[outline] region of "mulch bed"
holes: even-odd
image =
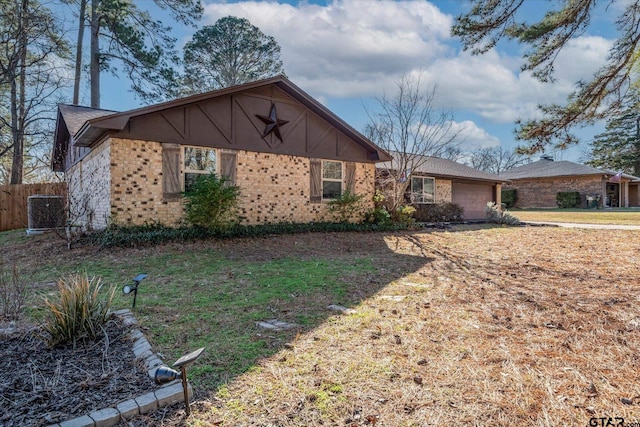
[[[157,388],[147,374],[143,361],[135,359],[132,349],[132,341],[125,336],[131,327],[124,326],[119,319],[115,318],[107,323],[103,336],[95,340],[78,343],[75,348],[71,345],[50,350],[42,338],[38,336],[38,328],[32,325],[10,326],[0,323],[0,427],[27,426],[39,426],[62,422],[97,410],[116,406],[120,402],[142,395]]]

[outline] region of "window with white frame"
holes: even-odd
[[[435,203],[435,179],[430,177],[411,177],[411,199],[412,203],[424,204],[429,203]]]
[[[322,160],[322,199],[334,199],[340,197],[342,194],[343,173],[342,162],[338,161],[332,161]]]
[[[215,149],[204,148],[200,147],[190,147],[186,146],[183,151],[184,190],[187,192],[199,176],[214,173],[217,171],[217,167],[216,162],[217,158]]]

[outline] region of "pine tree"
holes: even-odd
[[[531,71],[541,82],[553,82],[554,62],[560,52],[575,38],[583,35],[590,25],[592,16],[597,13],[598,0],[577,1],[573,0],[560,0],[552,2],[535,2],[535,6],[545,11],[543,18],[536,22],[531,22],[522,6],[532,3],[521,0],[473,0],[470,11],[458,17],[452,29],[452,34],[460,38],[465,49],[470,49],[473,54],[481,54],[490,50],[502,39],[515,40],[530,48],[524,55],[525,62],[522,69]],[[572,128],[615,116],[621,107],[621,100],[631,83],[630,78],[638,58],[640,43],[640,0],[618,2],[620,11],[615,21],[619,36],[610,49],[606,64],[590,80],[578,83],[576,90],[568,99],[565,105],[552,104],[539,107],[543,114],[542,119],[518,122],[518,140],[528,141],[528,153],[540,152],[550,145],[562,149],[578,142],[578,138],[570,132]],[[601,2],[609,13],[617,9],[610,5],[617,0]]]
[[[207,90],[218,89],[274,76],[280,74],[284,74],[283,66],[280,56],[280,46],[274,38],[266,35],[246,19],[228,16],[218,20],[214,25],[206,26],[196,32],[184,48],[185,82],[186,90],[191,93],[199,93]]]
[[[623,108],[619,115],[607,121],[605,132],[596,136],[591,144],[590,160],[585,162],[591,166],[618,171],[622,171],[636,176],[640,176],[640,112],[638,108],[640,104],[640,92],[635,89],[628,93],[624,101]]]
[[[136,2],[132,0],[65,0],[71,3],[78,2],[79,12],[79,27],[78,31],[75,76],[74,104],[78,102],[81,65],[83,58],[83,38],[84,26],[88,24],[90,36],[89,75],[92,107],[100,108],[100,74],[106,71],[118,76],[123,74],[127,76],[131,82],[133,92],[146,102],[163,100],[174,97],[177,84],[175,67],[180,61],[175,48],[175,39],[170,34],[172,28],[153,18],[149,12],[140,8],[146,2]],[[167,9],[177,22],[192,26],[201,16],[203,10],[200,0],[154,0],[153,4],[162,9]]]

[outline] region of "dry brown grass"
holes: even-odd
[[[356,307],[356,314],[330,316],[320,327],[297,337],[289,346],[194,404],[188,425],[262,426],[426,426],[430,425],[529,426],[585,426],[594,417],[623,417],[627,423],[640,422],[640,308],[638,304],[640,232],[628,231],[535,228],[501,228],[425,233],[401,233],[384,237],[391,251],[425,259],[421,267],[388,284]]]

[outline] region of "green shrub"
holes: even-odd
[[[501,211],[494,202],[488,202],[485,208],[485,212],[487,221],[491,223],[511,225],[520,225],[521,223],[519,219],[513,216],[506,210]]]
[[[60,279],[58,283],[59,297],[53,301],[45,297],[44,304],[48,312],[41,327],[47,335],[47,340],[51,346],[55,346],[71,342],[75,346],[77,341],[81,339],[95,339],[110,316],[110,311],[116,288],[112,287],[104,299],[100,299],[100,292],[103,286],[98,278],[90,278],[85,274],[72,275],[65,279]]]
[[[580,193],[576,191],[569,191],[565,192],[558,192],[556,196],[556,200],[559,208],[577,208],[581,206],[581,200]]]
[[[400,205],[396,210],[392,216],[392,221],[399,224],[409,225],[415,222],[415,220],[413,216],[416,211],[416,208],[410,205]]]
[[[224,177],[219,177],[215,174],[203,175],[197,178],[184,195],[186,200],[185,205],[186,222],[192,225],[210,228],[224,228],[233,224],[238,221],[237,210],[239,200],[240,190],[238,186],[233,185]]]
[[[501,192],[501,199],[502,203],[504,203],[507,209],[513,208],[515,205],[517,201],[517,193],[516,189],[502,189]]]
[[[441,202],[443,203],[429,204],[419,204],[415,206],[416,210],[414,217],[417,222],[459,222],[463,221],[463,208],[456,204],[449,202]]]
[[[374,207],[366,214],[366,221],[373,224],[377,224],[385,226],[392,223],[390,214],[384,202],[386,198],[380,190],[376,190],[373,200]]]
[[[328,211],[335,221],[340,222],[361,222],[364,215],[364,208],[362,203],[363,195],[352,194],[347,188],[338,198],[331,200],[328,204]]]

